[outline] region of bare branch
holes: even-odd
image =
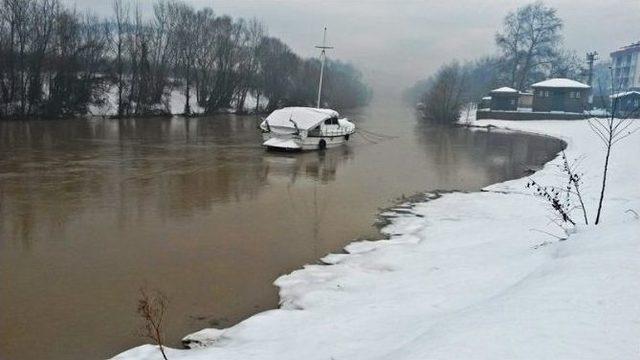
[[[144,288],[140,288],[140,296],[138,300],[137,312],[144,322],[141,335],[148,338],[157,344],[164,360],[168,360],[167,359],[164,349],[163,322],[166,311],[167,303],[167,299],[165,295],[158,290],[149,291]]]

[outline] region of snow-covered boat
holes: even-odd
[[[261,124],[261,128],[265,147],[289,150],[321,150],[338,146],[346,142],[355,131],[355,125],[344,118],[339,118],[339,114],[335,110],[304,107],[288,107],[273,111]]]
[[[320,108],[322,91],[323,75],[326,57],[326,49],[333,48],[326,45],[326,27],[324,31],[323,44],[315,47],[321,49],[321,67],[317,100],[317,108],[305,107],[289,107],[276,110],[269,115],[260,125],[264,141],[263,146],[270,148],[288,150],[322,150],[340,145],[348,141],[351,135],[355,133],[355,125],[344,118],[340,119],[337,111]]]

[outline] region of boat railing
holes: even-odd
[[[355,129],[352,127],[342,127],[337,129],[326,129],[322,130],[314,129],[309,131],[307,130],[299,130],[295,133],[289,134],[290,137],[298,139],[309,137],[333,137],[349,135],[354,133]]]
[[[354,130],[350,128],[341,128],[339,129],[334,129],[336,130],[330,129],[331,130],[327,129],[321,131],[321,136],[329,136],[327,137],[334,136],[342,136],[351,134]]]

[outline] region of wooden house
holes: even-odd
[[[490,109],[493,111],[516,111],[518,107],[518,101],[519,93],[517,90],[507,87],[503,87],[491,91]]]
[[[612,106],[615,105],[616,111],[616,115],[620,116],[629,117],[640,118],[640,91],[628,91],[626,92],[622,92],[611,96]]]
[[[564,78],[554,78],[531,85],[534,92],[532,107],[532,112],[553,112],[582,113],[588,109],[588,99],[590,90],[590,86],[576,81]]]

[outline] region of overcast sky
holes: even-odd
[[[455,58],[466,60],[496,52],[493,36],[508,12],[530,1],[484,0],[330,0],[322,1],[296,0],[186,0],[196,7],[211,6],[216,13],[248,18],[255,17],[262,20],[267,26],[270,34],[282,39],[302,56],[315,56],[316,52],[313,46],[321,42],[322,28],[327,25],[329,44],[336,47],[328,56],[354,62],[370,79],[396,79],[397,86],[407,86],[435,71],[443,63]],[[550,0],[545,3],[556,8],[565,25],[563,32],[566,46],[581,53],[597,50],[604,59],[615,48],[640,40],[640,0]],[[111,11],[111,0],[62,0],[70,4],[76,4],[79,10],[89,9],[100,15],[109,15]],[[144,12],[151,12],[150,0],[140,0]]]

